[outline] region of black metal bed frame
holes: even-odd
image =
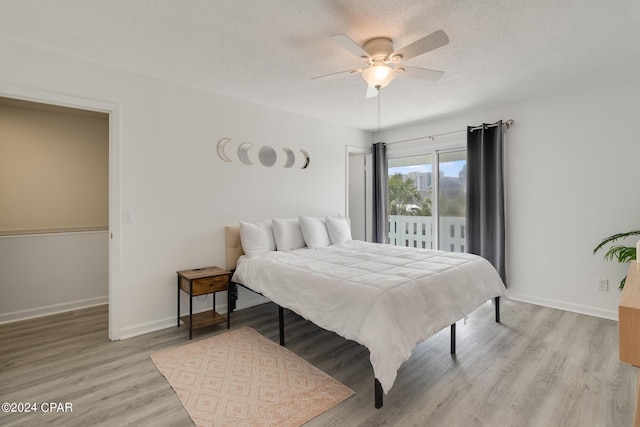
[[[235,310],[238,297],[237,288],[238,285],[243,287],[254,293],[264,296],[260,293],[240,283],[231,281],[229,291],[231,294],[229,299],[227,300],[231,302],[231,307],[227,308],[231,314]],[[374,377],[374,405],[377,410],[383,406],[383,391],[382,386],[378,379]],[[278,308],[279,330],[279,343],[281,346],[285,346],[284,320],[284,308],[277,304]],[[456,353],[456,323],[450,324],[450,354],[455,355]],[[495,304],[495,319],[496,323],[500,323],[500,296],[494,298]]]

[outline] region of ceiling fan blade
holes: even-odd
[[[449,43],[449,38],[443,30],[438,30],[433,33],[422,38],[400,49],[392,54],[392,56],[401,55],[403,60],[406,60],[420,55],[443,46]]]
[[[367,86],[367,90],[366,93],[365,98],[372,98],[378,96],[379,92],[379,90],[373,87],[369,86]]]
[[[344,34],[331,35],[331,39],[337,44],[347,51],[360,58],[364,57],[369,59],[369,54],[359,45],[347,36]]]
[[[424,68],[417,67],[403,66],[404,71],[402,74],[408,77],[422,79],[431,81],[435,81],[439,79],[443,76],[444,72],[442,71],[428,69]]]
[[[357,74],[362,72],[362,69],[350,69],[352,70],[348,70],[336,72],[324,75],[313,77],[312,80],[327,79],[338,77],[343,74],[348,73],[353,74]]]

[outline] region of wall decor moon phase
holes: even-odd
[[[264,167],[271,167],[277,163],[278,159],[278,155],[276,149],[269,145],[263,145],[257,154],[258,160]],[[237,156],[241,163],[249,166],[254,164],[249,152],[255,145],[251,142],[242,142],[237,149]],[[218,157],[225,162],[233,162],[233,159],[229,157],[227,153],[227,145],[233,140],[227,136],[219,139],[216,145],[216,152]],[[283,164],[283,168],[292,168],[296,162],[298,157],[292,149],[286,147],[281,149],[285,152],[286,159]],[[307,151],[299,149],[303,159],[303,163],[300,169],[308,169],[310,162],[310,157]]]
[[[267,167],[271,167],[276,163],[277,157],[275,150],[271,146],[265,145],[260,148],[259,153],[259,160],[262,165]]]
[[[294,165],[295,161],[295,155],[291,149],[287,148],[283,148],[283,151],[286,153],[287,159],[284,165],[284,168],[290,168]]]
[[[304,165],[300,168],[303,169],[307,169],[310,163],[310,158],[308,153],[304,150],[300,149],[300,150],[304,157],[305,161]]]
[[[243,142],[238,148],[238,157],[241,162],[246,165],[251,165],[253,164],[249,158],[248,156],[248,152],[250,148],[251,148],[253,144],[249,142]]]
[[[232,160],[226,155],[225,151],[225,147],[227,143],[232,140],[229,138],[223,138],[218,141],[217,146],[217,154],[220,158],[221,159],[226,162],[231,162]]]

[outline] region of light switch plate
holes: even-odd
[[[133,214],[132,210],[123,210],[122,213],[122,223],[133,223]]]

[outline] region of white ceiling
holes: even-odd
[[[343,32],[360,44],[380,35],[391,38],[398,49],[441,28],[450,36],[449,45],[407,61],[408,65],[445,71],[442,80],[431,82],[399,76],[381,93],[381,124],[383,128],[482,107],[516,101],[537,92],[619,79],[640,72],[640,0],[205,0],[0,0],[0,37],[95,62],[185,84],[256,103],[352,127],[371,130],[377,129],[377,99],[364,99],[366,85],[360,76],[346,74],[334,79],[312,82],[311,77],[363,66],[361,61],[331,42],[330,35]]]

